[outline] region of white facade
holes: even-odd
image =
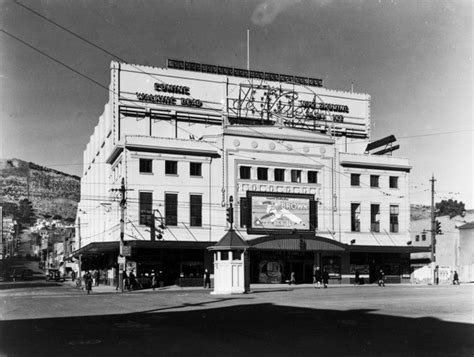
[[[127,205],[125,217],[125,240],[150,240],[149,228],[140,222],[140,195],[148,193],[152,195],[152,208],[166,220],[165,198],[167,194],[177,194],[177,221],[168,225],[163,235],[163,241],[218,242],[228,227],[226,212],[230,196],[234,196],[236,229],[247,239],[256,237],[247,235],[240,221],[240,200],[248,190],[254,191],[311,194],[318,202],[316,235],[354,246],[404,247],[409,239],[409,198],[408,194],[410,165],[407,159],[388,156],[364,154],[364,150],[370,139],[370,95],[336,91],[325,88],[268,81],[252,81],[248,79],[221,75],[113,63],[111,67],[110,98],[84,152],[84,167],[78,216],[79,229],[76,250],[91,243],[118,241],[120,228],[120,195],[110,189],[118,189],[123,178],[127,189]],[[201,218],[193,223],[191,218],[191,196],[201,196]],[[261,97],[268,110],[264,111],[246,96]],[[151,165],[151,172],[140,172],[140,160],[149,160],[145,165]],[[176,162],[176,172],[166,174],[167,162]],[[241,166],[250,168],[250,177],[241,177]],[[356,218],[351,210],[351,204],[361,204]],[[350,178],[352,174],[359,175],[359,183],[354,185]],[[345,117],[336,122],[331,118],[342,113]],[[378,185],[371,184],[371,176],[378,176]],[[358,228],[354,229],[353,219],[358,219]],[[266,172],[266,178],[258,177],[259,172]],[[373,210],[375,206],[380,207],[377,216]],[[191,173],[191,165],[200,172]],[[291,114],[295,108],[300,110],[299,114]],[[301,122],[309,123],[304,131]],[[332,104],[321,109],[323,102]],[[374,221],[378,222],[376,232],[373,228]],[[306,114],[313,118],[303,120]]]

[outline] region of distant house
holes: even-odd
[[[438,267],[449,267],[451,271],[457,270],[461,281],[469,281],[474,280],[474,272],[472,267],[461,273],[461,266],[472,266],[473,262],[474,246],[472,238],[472,227],[469,228],[474,220],[474,211],[467,211],[465,215],[460,215],[450,218],[448,215],[435,218],[440,222],[442,234],[436,236],[435,249],[435,262]],[[418,247],[427,247],[431,246],[431,220],[429,218],[410,222],[410,234],[412,245]],[[412,269],[416,269],[431,263],[431,256],[430,252],[424,252],[420,253],[411,253],[411,263]],[[466,226],[466,228],[460,228]],[[462,234],[464,238],[461,238]]]
[[[474,281],[474,221],[470,222],[458,227],[459,233],[459,259],[457,269],[459,276],[461,282],[470,282]]]

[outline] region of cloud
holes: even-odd
[[[252,15],[251,19],[254,24],[260,26],[265,26],[271,24],[276,18],[280,13],[284,11],[291,6],[299,3],[301,1],[289,0],[265,0],[264,2],[257,6]]]

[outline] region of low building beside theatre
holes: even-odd
[[[214,252],[208,250],[225,235],[230,226],[226,216],[233,197],[233,227],[248,245],[245,254],[250,259],[250,283],[282,283],[294,272],[297,282],[311,282],[315,266],[328,270],[332,283],[351,282],[357,272],[369,283],[382,268],[390,282],[400,282],[409,279],[410,252],[426,249],[409,247],[409,175],[411,167],[407,159],[392,156],[394,137],[370,144],[370,95],[325,89],[321,80],[294,76],[169,60],[167,69],[112,62],[111,68],[110,98],[85,150],[75,256],[81,256],[83,269],[116,269],[120,243],[122,195],[119,190],[123,181],[126,192],[124,219],[124,254],[127,260],[126,267],[139,275],[159,272],[165,284],[201,285],[204,268],[213,270]],[[243,259],[244,253],[235,251],[218,259]]]

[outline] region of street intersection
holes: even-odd
[[[0,355],[17,356],[44,355],[100,355],[104,356],[139,355],[168,356],[199,355],[254,356],[355,355],[472,356],[474,352],[473,305],[474,287],[470,285],[452,286],[427,286],[393,285],[382,288],[374,286],[333,286],[328,289],[316,289],[310,285],[291,287],[286,285],[270,286],[252,286],[252,292],[244,295],[210,295],[209,290],[170,288],[153,291],[147,290],[118,293],[111,287],[98,287],[90,296],[68,284],[47,284],[33,282],[29,285],[9,285],[0,290],[1,305],[0,312]]]

